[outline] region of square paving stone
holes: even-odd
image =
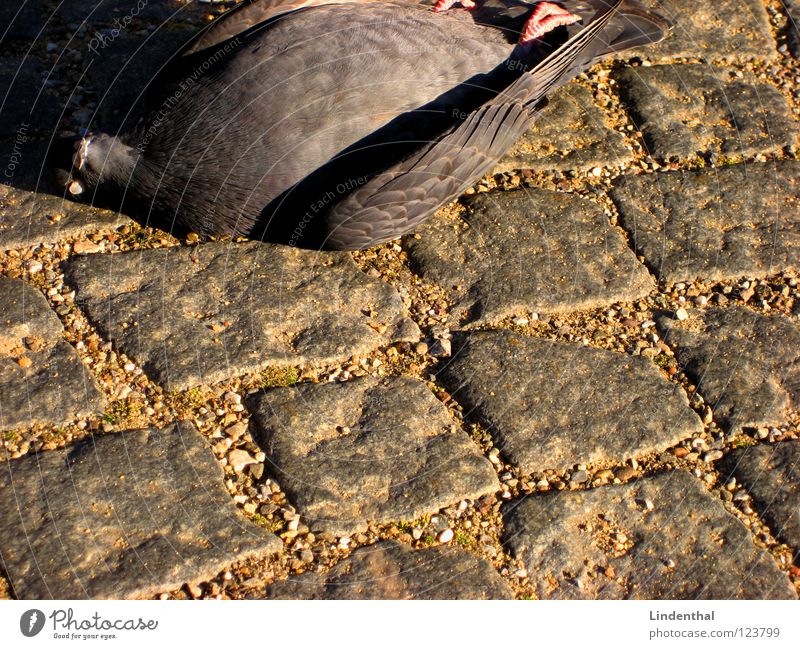
[[[771,32],[768,16],[762,0],[642,0],[643,5],[654,9],[672,21],[674,26],[669,36],[659,44],[622,53],[619,58],[629,58],[637,56],[653,61],[681,58],[697,58],[705,60],[722,60],[734,62],[771,60],[777,57],[776,44]]]
[[[517,142],[498,164],[492,173],[496,174],[507,171],[522,169],[559,169],[584,170],[599,166],[623,166],[633,159],[633,152],[626,146],[624,137],[610,127],[606,115],[594,102],[591,90],[576,83],[571,83],[555,93],[548,105],[538,116],[534,127]]]
[[[463,551],[443,546],[418,550],[390,541],[358,549],[349,557],[340,562],[324,575],[308,573],[274,584],[269,589],[268,596],[272,599],[362,600],[480,600],[513,599],[513,592],[487,561]]]
[[[258,427],[258,441],[267,454],[272,471],[300,513],[312,527],[337,534],[349,534],[367,527],[368,523],[414,519],[465,499],[475,499],[500,488],[490,463],[462,430],[455,425],[446,408],[422,382],[408,378],[395,377],[381,380],[368,377],[340,384],[307,384],[267,391],[256,396],[253,403],[254,417]]]
[[[0,478],[0,552],[4,568],[18,597],[52,599],[145,597],[215,576],[223,567],[253,555],[277,551],[282,545],[275,536],[253,525],[239,513],[223,484],[224,474],[204,440],[191,423],[180,422],[161,430],[152,429],[134,430],[85,440],[65,450],[46,452],[8,463]]]
[[[697,280],[718,281],[743,277],[761,277],[800,267],[800,163],[793,161],[777,161],[766,163],[739,164],[721,168],[670,172],[622,177],[610,194],[618,209],[621,225],[630,233],[634,247],[663,284]]]
[[[761,445],[735,450],[723,460],[721,467],[727,480],[733,477],[744,486],[752,498],[754,506],[769,526],[774,535],[794,549],[795,559],[800,558],[800,440],[791,440],[773,445]]]
[[[348,254],[309,251],[252,242],[242,244],[219,242],[190,247],[179,247],[77,258],[66,265],[67,280],[77,288],[77,301],[104,336],[143,367],[152,378],[172,391],[204,383],[212,383],[272,366],[323,365],[366,354],[393,341],[414,341],[419,339],[419,328],[407,317],[399,294],[387,284],[360,271]]]
[[[526,567],[536,593],[542,599],[797,599],[789,579],[766,551],[756,547],[746,527],[724,509],[723,504],[687,472],[676,471],[617,486],[610,486],[584,491],[565,491],[531,496],[505,506],[506,527],[504,540]]]
[[[658,317],[657,323],[685,372],[696,383],[698,391],[710,406],[718,423],[732,433],[743,427],[756,427],[764,425],[779,425],[787,419],[787,408],[800,406],[800,328],[787,318],[780,316],[765,316],[743,307],[736,306],[724,309],[710,308],[697,312],[691,310],[689,319],[682,322],[666,316]]]
[[[610,225],[602,210],[592,202],[569,194],[536,189],[483,194],[471,202],[462,218],[438,215],[419,228],[417,234],[404,238],[404,244],[416,269],[423,278],[447,289],[454,303],[453,315],[471,322],[490,322],[525,311],[560,313],[598,308],[622,301],[631,301],[647,295],[655,285],[646,269],[627,246],[624,237]]]
[[[748,72],[738,79],[732,72],[706,65],[660,65],[651,67],[624,68],[616,74],[622,99],[627,105],[632,118],[641,130],[650,153],[660,159],[683,158],[699,155],[718,161],[731,156],[749,156],[780,151],[785,148],[794,149],[797,141],[797,127],[785,98],[777,88],[766,83],[759,82]]]
[[[77,353],[62,337],[63,326],[43,295],[21,280],[0,278],[0,430],[31,426],[37,423],[60,424],[79,416],[103,410],[105,400],[92,377],[85,369]]]
[[[670,447],[703,428],[698,415],[689,407],[687,397],[679,387],[666,379],[652,362],[645,358],[519,335],[505,331],[470,333],[463,338],[453,358],[443,369],[443,378],[454,398],[487,427],[496,439],[500,451],[526,473],[548,469],[566,470],[580,463],[617,462]]]

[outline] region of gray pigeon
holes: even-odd
[[[171,230],[178,228],[206,235],[231,234],[313,248],[362,249],[406,234],[488,172],[511,145],[531,127],[548,94],[609,53],[659,41],[669,32],[669,22],[632,0],[566,0],[559,2],[440,0],[435,6],[409,1],[345,0],[251,0],[231,9],[202,31],[150,84],[144,105],[115,133],[91,133],[62,143],[51,155],[56,176],[70,194],[120,210]]]

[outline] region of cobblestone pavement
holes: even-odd
[[[662,0],[661,6],[678,24],[666,43],[596,67],[560,91],[536,127],[513,148],[494,171],[412,236],[360,253],[316,253],[240,241],[201,241],[191,233],[179,239],[117,214],[63,200],[50,192],[40,161],[52,134],[122,119],[155,69],[213,14],[232,4],[152,0],[135,15],[128,0],[27,0],[0,4],[0,26],[15,21],[0,43],[0,427],[4,460],[0,483],[0,595],[5,597],[316,598],[796,598],[800,589],[800,440],[800,162],[800,31],[800,3],[794,0]]]

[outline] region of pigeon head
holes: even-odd
[[[120,142],[118,138],[105,134],[86,133],[85,135],[63,138],[53,145],[50,155],[49,165],[57,184],[74,197],[89,196],[107,184],[126,185],[138,157],[136,151]]]

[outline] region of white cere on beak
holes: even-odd
[[[91,138],[85,137],[80,140],[81,141],[75,143],[74,147],[76,151],[72,158],[73,166],[79,170],[83,169],[87,155]]]
[[[69,184],[67,188],[70,194],[74,195],[78,195],[82,193],[85,189],[84,184],[77,180],[72,180]]]

